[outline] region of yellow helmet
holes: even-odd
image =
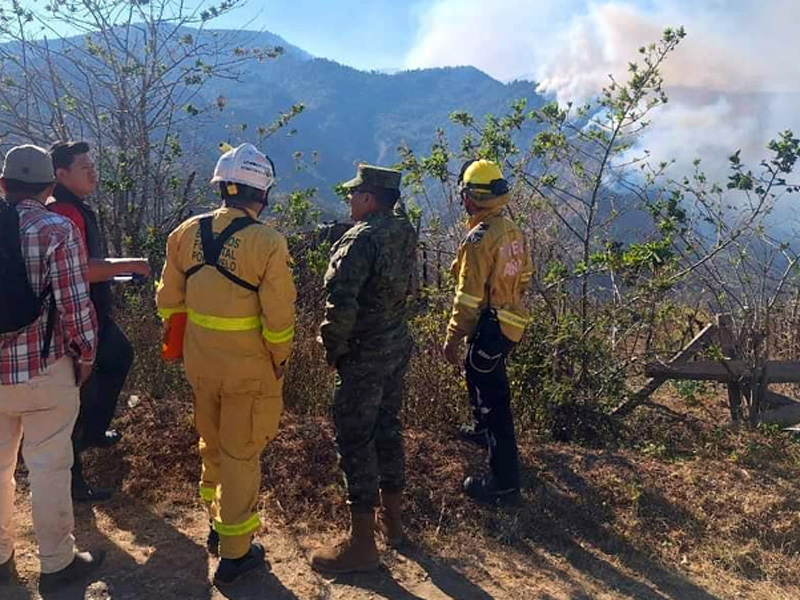
[[[481,197],[495,197],[504,195],[508,193],[509,187],[497,163],[484,159],[466,161],[463,165],[459,177],[459,191],[469,190],[478,201]]]

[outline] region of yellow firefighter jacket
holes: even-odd
[[[212,266],[205,266],[188,278],[186,274],[191,268],[204,262],[204,258],[198,217],[192,217],[174,230],[168,238],[166,261],[156,295],[156,301],[160,316],[165,319],[178,312],[187,312],[188,322],[184,342],[184,363],[190,382],[201,376],[224,381],[234,379],[263,379],[265,369],[285,364],[289,356],[294,335],[294,307],[296,293],[290,268],[290,258],[285,238],[271,227],[258,223],[250,225],[230,237],[220,253],[218,264],[237,277],[255,287],[257,291],[246,289],[228,278]],[[215,237],[236,218],[248,216],[244,210],[236,207],[223,207],[213,212],[212,229]]]
[[[460,245],[451,272],[456,282],[456,294],[447,333],[448,341],[472,337],[480,311],[488,305],[496,309],[503,334],[515,343],[521,339],[529,318],[529,312],[523,305],[522,296],[531,278],[532,269],[528,243],[519,227],[511,219],[501,214],[505,201],[494,207],[483,209],[469,218],[469,232]]]

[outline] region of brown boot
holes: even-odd
[[[374,510],[366,513],[351,512],[351,530],[348,538],[334,546],[322,548],[313,553],[311,559],[311,567],[318,572],[332,574],[342,574],[375,570],[379,567],[378,553],[374,538],[375,520]]]
[[[393,547],[400,546],[404,541],[404,535],[402,523],[402,511],[401,507],[402,493],[398,492],[385,492],[381,491],[381,501],[382,505],[379,511],[378,518],[378,528],[385,540],[387,545]]]

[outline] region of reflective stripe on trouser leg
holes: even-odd
[[[201,499],[206,507],[211,522],[219,518],[219,512],[218,489],[217,485],[213,487],[201,483],[199,487],[199,494]]]
[[[219,517],[214,524],[214,528],[220,535],[220,557],[225,558],[239,558],[248,551],[252,534],[261,526],[256,511],[261,480],[260,457],[268,441],[275,437],[282,408],[281,396],[261,395],[245,382],[230,382],[223,391],[221,402],[220,434],[220,470]]]
[[[214,528],[220,536],[233,537],[248,536],[258,529],[262,525],[259,515],[255,513],[252,516],[243,522],[235,524],[226,524],[218,519],[214,521]]]
[[[195,425],[200,437],[198,448],[202,463],[202,473],[198,491],[201,498],[206,505],[209,515],[212,520],[219,517],[218,487],[220,468],[219,426],[220,418],[220,400],[219,393],[220,385],[212,382],[201,381],[193,385],[195,400]]]
[[[199,487],[199,494],[202,500],[207,503],[211,503],[216,500],[217,492],[217,486],[211,487],[205,486],[201,484]]]

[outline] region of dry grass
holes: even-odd
[[[503,554],[505,567],[530,577],[556,556],[563,557],[570,569],[587,574],[608,588],[637,597],[714,597],[705,593],[724,584],[725,594],[759,585],[800,594],[795,582],[800,563],[800,486],[794,477],[800,460],[800,445],[781,434],[723,429],[707,418],[709,410],[689,409],[682,421],[658,409],[644,407],[637,414],[624,445],[612,450],[595,450],[568,445],[527,443],[523,444],[525,503],[519,508],[496,511],[475,505],[458,492],[463,473],[482,467],[482,457],[471,448],[453,439],[447,431],[414,428],[406,432],[408,483],[405,506],[412,539],[472,571]],[[284,416],[280,437],[264,452],[262,509],[288,525],[300,538],[346,526],[344,495],[328,418],[299,416],[290,412]],[[130,495],[149,503],[193,505],[199,466],[187,400],[154,401],[146,400],[123,414],[120,425],[128,434],[115,452],[90,465],[93,472],[104,472]],[[704,400],[713,412],[724,409],[724,398],[712,390]]]
[[[525,502],[518,508],[497,511],[470,503],[458,490],[464,474],[484,466],[482,454],[452,438],[452,427],[466,411],[465,389],[457,374],[433,354],[440,332],[417,325],[419,347],[410,367],[405,413],[408,481],[405,505],[411,536],[421,547],[480,579],[502,574],[511,590],[560,582],[560,592],[541,597],[744,598],[800,597],[795,575],[800,569],[800,487],[796,475],[800,462],[800,443],[774,430],[738,430],[726,426],[727,406],[724,390],[711,387],[687,404],[668,385],[655,397],[660,407],[646,406],[636,410],[612,448],[596,449],[545,442],[533,430],[521,431]],[[279,437],[264,453],[262,509],[288,526],[300,538],[332,533],[346,525],[346,507],[329,418],[330,378],[315,340],[316,316],[300,320],[294,358],[287,380],[287,408]],[[133,389],[148,389],[137,406],[124,410],[119,423],[127,435],[114,452],[90,460],[90,469],[147,503],[194,506],[199,467],[188,390],[176,371],[157,365],[157,354],[145,348],[159,338],[145,318],[132,333],[140,348]]]

